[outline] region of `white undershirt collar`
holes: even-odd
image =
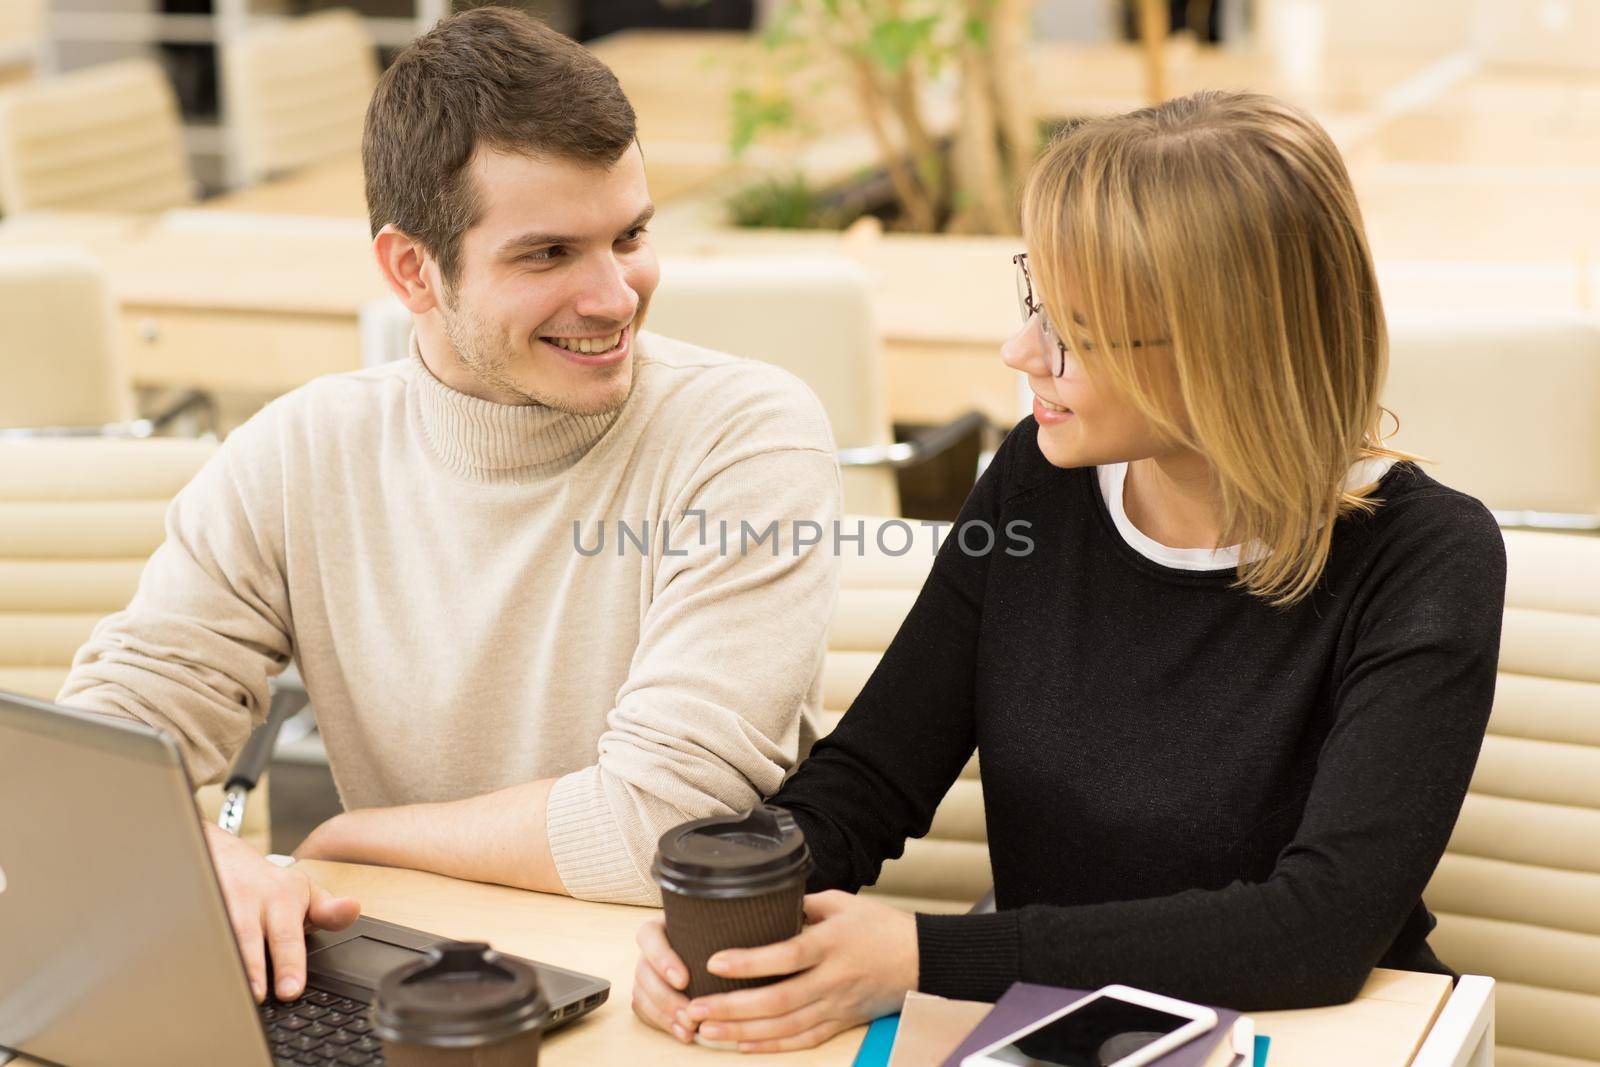
[[[1216,549],[1168,547],[1151,538],[1136,527],[1126,514],[1124,496],[1128,462],[1120,462],[1096,467],[1100,490],[1116,529],[1133,549],[1154,562],[1173,569],[1203,571],[1236,569],[1244,556],[1239,545]],[[1344,484],[1348,490],[1376,482],[1386,474],[1396,461],[1386,456],[1360,460],[1353,465]],[[1258,558],[1262,548],[1258,545],[1249,558]]]

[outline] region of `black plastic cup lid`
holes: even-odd
[[[651,874],[663,889],[700,896],[739,897],[774,891],[804,877],[810,868],[810,854],[802,832],[789,811],[773,805],[761,805],[744,814],[709,817],[680,824],[661,837]]]
[[[496,1043],[544,1026],[549,1007],[535,970],[526,963],[500,955],[483,942],[449,942],[431,947],[423,958],[389,971],[380,981],[374,1015],[373,1033],[382,1040],[433,1047],[464,1048]]]

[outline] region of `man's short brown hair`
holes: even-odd
[[[466,166],[479,147],[609,168],[636,139],[636,115],[612,72],[588,50],[526,13],[490,5],[447,17],[405,49],[382,76],[367,111],[362,148],[365,189],[372,234],[389,223],[420,242],[436,259],[447,282],[453,282],[459,273],[461,236],[480,218],[482,206]]]

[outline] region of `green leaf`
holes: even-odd
[[[940,16],[936,14],[914,19],[887,19],[877,22],[870,28],[867,40],[863,44],[863,54],[889,73],[898,73],[916,56],[927,52],[934,30],[940,21]]]
[[[965,22],[964,30],[967,39],[980,48],[989,48],[989,28],[987,20],[979,17],[969,17]]]
[[[793,102],[786,97],[758,93],[752,89],[740,87],[734,90],[732,97],[732,129],[730,135],[730,148],[736,158],[744,153],[764,130],[788,127],[796,120]]]

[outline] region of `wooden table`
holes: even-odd
[[[1595,262],[1600,256],[1600,180],[1539,174],[1501,175],[1441,171],[1428,175],[1397,173],[1363,175],[1356,186],[1375,257],[1380,259],[1527,262]]]
[[[707,1067],[722,1054],[684,1045],[639,1021],[630,1010],[632,977],[637,958],[634,936],[640,925],[657,913],[650,909],[594,903],[451,879],[412,871],[306,861],[303,865],[319,884],[340,895],[356,896],[368,915],[459,939],[486,941],[505,951],[605,978],[613,984],[609,1001],[589,1017],[551,1035],[541,1056],[541,1064],[607,1065]],[[852,1061],[864,1030],[855,1029],[802,1056],[779,1055],[723,1057],[741,1063],[847,1067]]]
[[[138,232],[87,242],[106,267],[119,305],[120,346],[136,385],[194,387],[223,392],[280,394],[323,374],[359,369],[361,362],[359,312],[366,303],[387,294],[361,223],[351,220],[348,225],[298,225],[289,220],[265,230],[242,223],[211,230],[153,225]]]
[[[1448,976],[1378,969],[1373,971],[1357,998],[1349,1004],[1327,1008],[1253,1013],[1258,1033],[1271,1038],[1269,1067],[1372,1067],[1408,1065],[1428,1033],[1452,990]],[[1224,1067],[1225,1061],[1214,1060],[1206,1067]]]
[[[205,200],[199,206],[199,210],[251,214],[287,215],[363,219],[367,217],[362,168],[359,155],[353,154],[317,164],[250,186]]]
[[[597,904],[454,880],[417,872],[308,861],[303,865],[318,883],[339,895],[355,896],[371,916],[461,939],[481,939],[507,951],[607,978],[613,986],[610,1000],[589,1019],[552,1035],[546,1048],[550,1064],[632,1064],[708,1066],[720,1054],[687,1047],[637,1021],[629,1007],[636,954],[633,934],[653,912],[629,906]],[[1448,977],[1376,970],[1354,1003],[1333,1008],[1256,1014],[1258,1030],[1274,1039],[1271,1062],[1276,1067],[1405,1067],[1450,992]],[[841,1034],[819,1048],[801,1054],[730,1057],[730,1062],[802,1064],[811,1067],[851,1064],[864,1031],[860,1028]]]
[[[1478,168],[1519,171],[1543,168],[1558,170],[1600,167],[1600,74],[1565,73],[1559,76],[1530,71],[1484,70],[1471,74],[1443,94],[1389,120],[1364,149],[1363,156],[1381,163]]]
[[[685,1045],[637,1020],[630,1008],[638,926],[656,913],[649,909],[579,901],[404,870],[310,861],[301,865],[323,888],[359,899],[366,915],[462,940],[483,940],[505,951],[605,978],[613,984],[609,1001],[589,1016],[550,1035],[540,1058],[543,1065],[706,1067],[719,1063],[821,1067],[845,1067],[853,1061],[865,1030],[858,1026],[804,1053],[732,1056]],[[1439,1011],[1451,985],[1446,977],[1376,970],[1354,1002],[1333,1008],[1255,1014],[1258,1032],[1272,1038],[1271,1065],[1281,1067],[1406,1067]],[[1226,1067],[1227,1058],[1219,1053],[1206,1067]]]
[[[1402,1067],[1409,1064],[1435,1022],[1451,989],[1448,977],[1387,970],[1375,970],[1353,1002],[1335,1007],[1305,1010],[1251,1013],[1257,1033],[1271,1038],[1269,1062],[1274,1067]],[[929,1067],[943,1062],[990,1010],[986,1004],[913,994],[906,999],[892,1061],[893,1067]],[[1226,1042],[1217,1046],[1202,1067],[1231,1067],[1234,1059]]]

